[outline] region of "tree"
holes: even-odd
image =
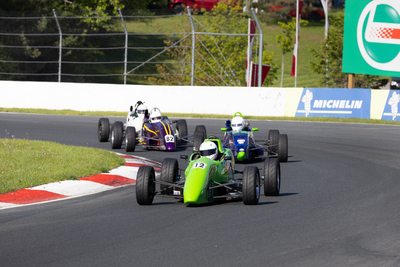
[[[196,35],[195,76],[195,85],[232,86],[245,86],[246,82],[245,80],[247,49],[247,36],[215,35]],[[248,23],[247,16],[237,11],[242,8],[239,6],[233,6],[228,3],[219,2],[212,12],[204,14],[204,20],[201,25],[196,25],[198,31],[213,33],[221,33],[240,34],[247,33]],[[181,63],[173,66],[170,64],[163,64],[157,66],[159,72],[170,75],[165,75],[160,78],[148,78],[153,84],[186,85],[190,84],[191,64],[191,38],[186,38],[168,52],[170,57]],[[273,59],[274,53],[264,49],[262,57],[263,64],[273,65],[266,79],[265,85],[269,85],[276,79],[277,67],[277,63]],[[174,39],[164,41],[168,47],[184,36],[182,34]],[[258,63],[258,49],[254,48],[253,54],[257,56],[252,60]],[[187,28],[186,33],[191,31]],[[189,26],[180,26],[180,28],[185,27]]]
[[[283,33],[283,35],[280,35],[276,36],[277,44],[278,42],[279,46],[282,50],[282,58],[281,79],[281,87],[283,87],[284,67],[284,58],[286,53],[291,52],[293,51],[294,47],[294,41],[296,30],[296,19],[297,18],[293,17],[291,22],[286,23],[284,22],[278,22],[278,24],[282,27]],[[309,21],[307,21],[300,19],[300,24],[307,25]]]
[[[73,10],[71,9],[78,10],[97,10],[106,9],[108,10],[117,8],[136,9],[146,9],[152,6],[156,6],[152,0],[2,0],[0,6],[0,11],[51,11],[52,9],[61,10]],[[162,3],[165,8],[167,5],[166,1],[157,1]]]
[[[310,61],[310,71],[323,75],[321,82],[330,87],[338,87],[347,88],[348,82],[348,74],[342,72],[343,43],[344,27],[344,10],[330,18],[330,28],[328,32],[328,37],[321,44],[319,50],[309,47],[312,54],[316,61]],[[387,84],[389,80],[380,76],[370,75],[360,75],[362,74],[356,76],[356,81],[355,88],[379,88]],[[328,68],[328,74],[326,73]]]

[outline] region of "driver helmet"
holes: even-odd
[[[245,122],[243,118],[241,117],[234,117],[231,122],[232,129],[233,131],[237,131],[241,132],[245,125]]]
[[[150,120],[153,122],[159,122],[162,118],[162,117],[161,113],[159,109],[153,109],[150,115]]]
[[[211,141],[206,141],[200,145],[200,152],[201,156],[204,156],[210,159],[215,160],[217,157],[218,153],[218,149],[215,143]]]
[[[147,117],[148,113],[148,111],[147,106],[146,106],[143,104],[142,104],[138,106],[137,111],[138,116],[142,118]]]

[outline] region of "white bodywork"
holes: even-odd
[[[126,119],[126,123],[124,128],[126,129],[126,127],[135,127],[136,132],[138,133],[141,131],[143,123],[144,116],[143,114],[139,114],[136,118],[134,112],[132,111],[133,112],[129,112]]]

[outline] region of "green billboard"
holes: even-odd
[[[387,76],[400,77],[400,0],[347,0],[345,8],[345,21],[344,36],[343,57],[342,72],[347,73],[352,73]]]

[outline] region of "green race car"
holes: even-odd
[[[260,175],[260,170],[254,166],[246,166],[243,171],[239,171],[235,170],[235,164],[233,155],[230,149],[222,148],[220,139],[214,138],[205,139],[203,144],[214,144],[216,152],[213,158],[210,157],[206,150],[195,151],[190,157],[186,155],[180,157],[188,161],[188,167],[184,170],[180,170],[176,159],[168,158],[164,159],[162,165],[160,178],[156,179],[154,168],[150,166],[141,166],[138,171],[136,182],[136,198],[139,205],[151,205],[155,195],[177,198],[181,200],[186,204],[203,204],[213,202],[219,200],[242,199],[245,205],[254,205],[258,204],[260,196],[260,189],[263,184],[265,196],[275,196],[279,195],[281,177],[279,160],[275,158],[268,158],[264,161],[263,176]],[[159,184],[159,190],[156,189],[156,184]],[[241,174],[242,177],[237,178],[237,174]],[[184,171],[184,175],[180,174]]]

